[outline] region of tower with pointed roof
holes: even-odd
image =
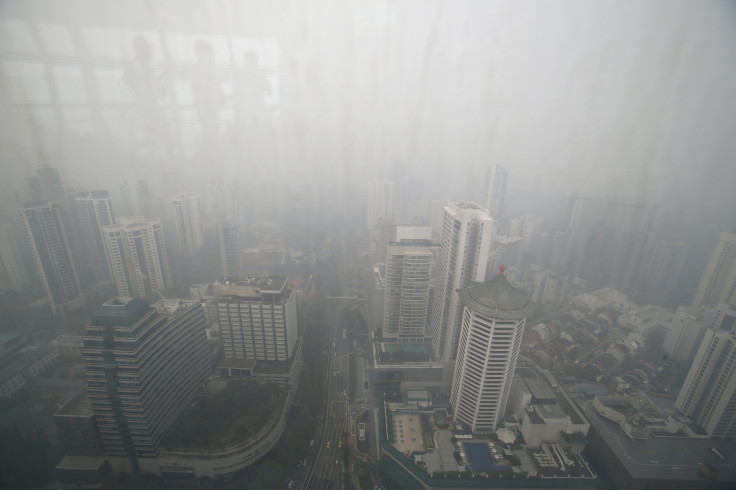
[[[459,291],[459,297],[463,306],[457,358],[450,399],[454,412],[454,421],[475,432],[490,432],[496,429],[504,414],[510,391],[525,324],[530,305],[529,297],[525,292],[512,286],[504,275],[505,266],[501,266],[499,274],[492,280],[483,284],[477,284]]]

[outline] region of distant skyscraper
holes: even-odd
[[[396,240],[397,232],[397,226],[391,219],[379,218],[375,225],[376,237],[375,262],[378,263],[386,263],[386,256],[387,248],[389,243]]]
[[[393,209],[394,207],[394,185],[392,181],[388,180],[373,180],[368,183],[367,216],[367,226],[374,226],[380,218],[393,219],[394,215]]]
[[[537,238],[541,232],[541,226],[544,220],[540,217],[532,214],[527,214],[525,215],[519,216],[511,220],[510,236],[521,236],[524,240],[522,244],[522,250],[526,252],[530,251],[535,244]]]
[[[564,298],[567,288],[567,276],[564,276],[554,271],[540,268],[533,265],[530,267],[529,274],[531,279],[532,285],[530,296],[534,302],[541,303],[545,305],[549,305],[561,302]]]
[[[451,360],[455,358],[461,320],[461,314],[457,290],[466,287],[472,282],[481,282],[485,280],[486,265],[493,240],[493,221],[488,215],[487,211],[473,202],[451,202],[444,209],[436,278],[437,282],[431,313],[431,334],[435,352],[441,360]]]
[[[504,201],[508,176],[508,169],[497,165],[489,168],[486,179],[486,200],[485,205],[489,212],[490,216],[496,220],[501,220],[503,215]]]
[[[20,216],[25,227],[29,245],[35,264],[37,274],[42,284],[54,315],[65,314],[84,305],[84,301],[68,234],[70,229],[68,211],[65,202],[32,201],[24,203],[24,208],[20,210]]]
[[[736,311],[721,305],[716,317],[715,328],[707,330],[675,403],[675,408],[696,421],[711,438],[732,439],[736,436],[736,334],[733,329],[736,324]]]
[[[702,307],[696,308],[684,306],[677,307],[676,314],[665,323],[666,332],[661,349],[675,361],[690,361],[693,357],[702,340],[702,336],[706,328],[713,325],[715,310],[708,307]]]
[[[65,192],[59,176],[58,169],[49,165],[41,165],[35,169],[36,176],[26,178],[30,194],[30,201],[41,201],[57,202],[65,200]]]
[[[575,198],[570,223],[567,256],[570,262],[571,272],[576,276],[587,280],[594,287],[612,287],[625,292],[629,291],[638,278],[645,275],[641,270],[641,260],[653,228],[655,207],[646,203],[594,198]]]
[[[236,282],[232,281],[216,283],[214,290],[217,297],[220,328],[223,351],[226,358],[278,361],[285,361],[292,357],[298,336],[296,301],[296,296],[288,282],[286,276],[270,276]]]
[[[156,217],[139,222],[125,219],[122,223],[102,227],[105,243],[106,257],[120,296],[143,298],[156,292],[164,290],[172,286],[163,229],[160,220]]]
[[[122,201],[124,217],[134,219],[143,219],[151,217],[151,208],[149,191],[146,182],[142,180],[131,180],[120,184],[120,189]]]
[[[21,293],[28,282],[28,275],[18,248],[17,242],[10,223],[0,223],[0,288],[5,289],[11,289]]]
[[[564,266],[566,259],[568,238],[569,234],[565,231],[556,231],[553,237],[552,247],[549,260],[549,267],[551,270],[558,271]]]
[[[686,243],[665,241],[657,243],[647,269],[647,276],[644,282],[645,290],[649,293],[650,297],[658,299],[657,304],[668,300],[672,295],[673,291],[677,289],[689,254],[689,247]]]
[[[453,201],[446,198],[436,200],[432,201],[430,215],[431,239],[435,242],[439,242],[441,236],[444,216],[444,208]]]
[[[510,392],[528,311],[529,299],[525,292],[511,286],[504,276],[502,272],[489,282],[463,289],[459,293],[463,308],[461,330],[450,401],[453,407],[455,420],[473,432],[490,432],[496,429],[504,415]]]
[[[694,296],[692,306],[714,306],[721,302],[732,305],[736,304],[736,234],[730,233],[721,233],[704,270]]]
[[[83,236],[87,254],[87,260],[91,264],[96,281],[111,281],[110,271],[106,257],[102,227],[110,225],[115,221],[110,198],[107,190],[80,193],[76,198],[76,205],[80,228]]]
[[[240,258],[241,250],[239,245],[238,232],[238,228],[235,224],[221,220],[217,220],[216,227],[220,255],[221,273],[223,278],[228,278],[232,279],[237,278],[241,275]]]
[[[209,182],[205,187],[204,196],[204,201],[202,204],[202,213],[207,224],[213,224],[218,220],[223,220],[237,224],[241,223],[240,217],[238,193],[238,188],[234,182],[226,182],[222,180]]]
[[[427,319],[432,259],[432,253],[431,244],[426,240],[414,240],[397,243],[391,243],[387,248],[386,274],[385,278],[384,303],[383,337],[408,342],[424,341]]]
[[[115,468],[119,469],[127,461],[130,471],[137,473],[140,468],[139,459],[157,457],[161,443],[167,431],[191,402],[198,389],[211,373],[212,368],[206,336],[203,311],[199,303],[169,313],[165,308],[153,308],[145,301],[135,298],[115,298],[102,305],[93,316],[84,336],[82,355],[85,361],[88,397],[95,415],[106,453]]]
[[[204,241],[203,236],[202,219],[200,205],[198,196],[194,195],[180,195],[171,200],[174,212],[174,218],[180,250],[182,255],[190,257],[194,255],[202,246]]]

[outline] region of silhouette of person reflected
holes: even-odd
[[[233,92],[234,109],[238,134],[238,139],[242,142],[257,139],[256,133],[258,129],[269,123],[269,113],[266,107],[266,97],[272,94],[271,86],[266,77],[258,73],[258,54],[254,51],[248,50],[243,53],[244,70],[234,76]]]
[[[198,116],[202,127],[202,137],[205,142],[213,143],[220,136],[220,111],[223,99],[222,89],[213,68],[215,58],[213,48],[206,39],[197,39],[194,44],[194,49],[196,61],[192,74],[192,89],[195,107]]]
[[[132,42],[134,59],[125,65],[123,71],[123,82],[132,96],[136,107],[135,116],[137,120],[134,126],[138,128],[139,138],[136,142],[147,157],[164,149],[170,150],[170,141],[166,122],[159,103],[168,96],[167,76],[164,71],[156,70],[152,63],[153,55],[153,49],[149,40],[142,36],[136,36]]]

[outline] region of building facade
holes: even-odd
[[[733,329],[736,325],[736,311],[721,305],[716,315],[715,328],[707,330],[675,403],[675,408],[693,419],[712,438],[724,439],[736,437],[736,333]]]
[[[112,225],[115,221],[110,198],[107,190],[79,193],[76,198],[77,215],[79,220],[80,230],[83,236],[89,264],[90,262],[96,281],[111,281],[111,273],[106,258],[102,227]]]
[[[157,458],[163,437],[182,412],[191,402],[196,392],[212,371],[212,364],[206,338],[203,313],[200,304],[180,308],[174,311],[154,308],[139,298],[118,298],[109,300],[97,310],[83,338],[83,356],[86,368],[87,392],[107,455],[114,467],[129,467],[128,471],[136,472],[140,470],[139,458]]]
[[[120,191],[123,208],[123,216],[130,219],[145,219],[151,217],[151,208],[150,197],[148,187],[146,182],[142,180],[132,180],[121,183],[119,187]]]
[[[503,214],[504,202],[508,177],[508,169],[497,165],[490,168],[487,173],[486,180],[486,198],[485,205],[489,212],[490,216],[497,220],[501,220]]]
[[[240,264],[241,260],[240,255],[241,250],[239,244],[238,227],[234,223],[221,220],[216,221],[216,227],[220,257],[221,273],[223,278],[238,278],[241,273],[241,269]]]
[[[653,228],[656,207],[645,202],[580,197],[573,200],[567,245],[567,258],[569,270],[572,274],[588,281],[592,287],[612,287],[628,293],[636,282],[645,274],[641,267],[642,258]]]
[[[379,218],[389,219],[393,219],[394,215],[394,183],[389,180],[371,180],[368,184],[367,209],[367,226],[374,226]]]
[[[493,240],[493,221],[484,209],[472,202],[452,202],[443,208],[442,228],[436,278],[436,287],[432,306],[430,335],[432,335],[434,350],[440,360],[454,360],[457,350],[461,312],[458,300],[457,290],[466,287],[472,282],[481,282],[485,281],[486,265]]]
[[[174,218],[181,255],[190,257],[197,253],[204,243],[201,211],[198,195],[182,195],[172,199],[172,203],[174,214]]]
[[[0,223],[0,289],[10,289],[18,292],[22,292],[29,281],[25,266],[22,259],[17,243],[15,234],[10,223]]]
[[[163,229],[159,218],[151,218],[140,222],[125,220],[121,223],[102,227],[107,260],[120,296],[142,298],[169,288],[172,284]]]
[[[704,270],[694,296],[692,305],[696,307],[703,306],[715,306],[719,303],[736,304],[736,234],[730,233],[721,233]]]
[[[70,220],[65,202],[32,201],[24,203],[24,207],[20,211],[20,217],[25,227],[29,246],[35,264],[36,272],[48,299],[52,312],[56,315],[63,315],[84,305],[84,300],[73,255],[70,237]]]
[[[392,220],[384,218],[379,218],[375,224],[374,228],[375,242],[375,250],[374,259],[376,263],[386,264],[387,248],[389,244],[397,239],[397,224]]]
[[[462,322],[457,358],[450,399],[454,412],[454,420],[474,432],[487,432],[494,431],[503,417],[509,397],[529,306],[529,299],[526,293],[510,285],[501,269],[501,273],[489,282],[461,290],[460,297],[463,305]]]
[[[428,316],[428,308],[432,262],[432,252],[431,245],[426,239],[406,242],[392,243],[387,248],[386,274],[384,288],[383,338],[409,342],[418,342],[424,340]]]
[[[234,359],[247,359],[259,361],[286,361],[292,357],[298,338],[297,321],[296,297],[285,276],[271,276],[259,278],[251,278],[241,281],[220,281],[214,287],[217,298],[221,339],[225,358]]]

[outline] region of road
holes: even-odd
[[[347,450],[348,389],[350,361],[348,340],[343,339],[343,328],[338,325],[337,316],[340,309],[339,302],[335,301],[330,306],[330,342],[326,353],[329,357],[329,365],[326,382],[327,390],[320,438],[316,442],[317,446],[316,455],[311,464],[304,480],[296,483],[298,488],[320,490],[341,490],[344,485],[343,475],[344,455]]]

